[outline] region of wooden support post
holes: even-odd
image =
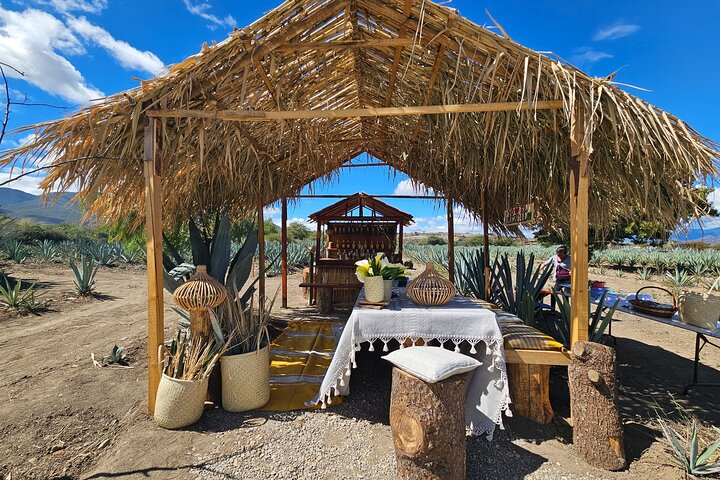
[[[318,221],[317,225],[316,236],[316,242],[315,255],[316,263],[321,257],[321,236],[322,234],[321,229],[321,225]]]
[[[618,408],[618,394],[616,376],[616,361],[615,350],[611,347],[595,343],[582,341],[575,344],[572,349],[572,362],[568,367],[571,407],[573,418],[573,444],[575,449],[590,465],[609,470],[620,470],[626,467],[623,427]]]
[[[483,238],[484,274],[485,282],[484,289],[486,301],[490,301],[491,293],[491,278],[490,255],[489,232],[489,224],[485,193],[485,189],[481,193],[481,201],[483,228]]]
[[[161,374],[158,362],[158,350],[164,339],[163,265],[162,224],[162,200],[161,167],[158,140],[159,121],[155,119],[146,119],[144,129],[144,167],[146,214],[146,249],[148,300],[148,407],[150,414],[154,413],[156,396]]]
[[[448,268],[449,280],[455,284],[455,257],[454,226],[453,203],[449,198],[447,201],[447,212],[448,234]]]
[[[403,258],[404,236],[404,225],[401,223],[399,223],[398,246],[399,258],[399,262],[401,263],[403,262]]]
[[[288,308],[288,247],[287,224],[287,197],[283,197],[282,201],[281,224],[281,239],[282,273],[281,287],[282,289],[282,308]]]
[[[570,238],[571,274],[571,345],[588,339],[589,305],[588,272],[589,255],[588,246],[588,229],[589,175],[590,167],[589,162],[590,146],[586,140],[585,109],[581,99],[576,98],[576,107],[571,118],[571,155],[569,165],[570,197]]]
[[[259,303],[260,308],[264,308],[265,304],[265,294],[266,296],[265,287],[265,242],[264,219],[264,207],[261,203],[258,208],[258,267],[259,279],[258,283]]]
[[[395,367],[392,376],[392,385],[390,409],[390,423],[396,453],[396,478],[408,480],[464,480],[466,476],[466,433],[464,407],[468,374],[456,375],[436,383],[427,383]]]
[[[319,220],[317,224],[316,237],[316,244],[314,258],[315,262],[315,269],[311,269],[311,281],[316,280],[312,277],[317,277],[316,273],[318,264],[319,264],[321,244],[321,225]],[[317,289],[311,287],[310,292],[310,304],[317,300]]]

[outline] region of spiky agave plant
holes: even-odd
[[[68,262],[75,276],[75,280],[74,284],[77,294],[81,296],[87,296],[93,292],[95,283],[95,277],[99,267],[92,258],[82,255],[79,266],[73,259]]]
[[[511,263],[508,254],[502,256],[494,269],[491,287],[491,300],[509,313],[517,315],[526,323],[534,324],[534,314],[530,315],[525,294],[529,293],[534,302],[540,299],[542,289],[552,274],[552,265],[535,267],[534,254],[530,254],[526,262],[524,251],[519,251],[516,256],[515,274],[513,274]]]
[[[28,250],[26,246],[21,242],[17,240],[10,240],[5,242],[1,245],[3,253],[5,254],[6,258],[18,264],[23,264],[28,257]]]
[[[700,450],[697,422],[695,418],[692,419],[689,437],[684,437],[671,427],[667,420],[658,415],[657,420],[661,428],[665,442],[669,447],[677,464],[688,474],[698,476],[712,475],[720,474],[720,462],[710,460],[720,447],[720,437],[708,445],[701,451]],[[720,434],[720,429],[713,427],[716,434]]]
[[[45,263],[49,263],[55,261],[59,256],[59,251],[57,247],[53,241],[46,239],[38,242],[38,256],[39,260]]]
[[[671,272],[669,270],[666,274],[667,280],[671,287],[678,289],[685,288],[694,285],[695,282],[692,276],[686,271],[682,269],[678,268]]]
[[[591,317],[588,320],[588,337],[589,341],[599,343],[606,330],[613,318],[620,301],[616,300],[612,306],[605,304],[607,292],[606,290],[600,298]],[[554,339],[563,344],[566,348],[570,349],[571,315],[571,309],[570,300],[564,295],[553,294],[559,309],[560,317],[560,322],[553,322],[549,324],[550,331],[548,332]],[[588,311],[592,311],[589,307]]]
[[[653,276],[653,271],[649,268],[646,266],[644,266],[640,269],[638,269],[637,274],[638,278],[643,281],[649,281]]]
[[[36,283],[34,283],[24,290],[22,290],[22,281],[18,279],[12,287],[7,277],[4,277],[4,286],[0,284],[0,302],[4,303],[7,307],[17,310],[23,307],[27,307],[32,310],[36,309],[38,306],[35,296],[36,290]]]

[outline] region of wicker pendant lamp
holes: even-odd
[[[176,304],[190,313],[191,329],[191,333],[207,339],[211,333],[211,329],[209,309],[214,308],[223,303],[227,296],[227,291],[225,287],[207,273],[207,269],[205,265],[198,265],[196,274],[186,282],[175,290],[173,297]]]
[[[409,298],[418,305],[425,306],[438,306],[446,304],[456,295],[456,289],[453,283],[443,277],[436,271],[433,263],[427,263],[425,271],[408,284],[406,291]]]

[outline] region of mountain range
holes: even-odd
[[[12,188],[0,187],[0,214],[20,219],[25,219],[47,224],[72,223],[80,223],[84,212],[77,203],[72,201],[72,197],[76,194],[69,192],[52,195],[46,202],[41,196],[32,194]]]

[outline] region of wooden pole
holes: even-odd
[[[264,207],[261,203],[258,207],[258,261],[259,279],[258,283],[259,299],[259,304],[260,308],[264,308],[265,302],[265,242],[264,219]]]
[[[533,103],[523,102],[504,102],[477,104],[464,104],[432,105],[397,107],[378,107],[360,108],[268,111],[248,110],[205,110],[183,109],[158,110],[148,111],[147,115],[152,117],[169,118],[201,118],[228,121],[245,122],[261,122],[298,119],[316,119],[366,117],[408,116],[423,115],[440,115],[454,113],[470,113],[516,111],[551,110],[558,110],[563,108],[563,100],[541,100]]]
[[[577,98],[576,105],[571,118],[571,155],[569,165],[570,195],[570,225],[571,284],[571,346],[580,341],[588,341],[589,303],[588,278],[588,231],[589,173],[590,167],[589,162],[590,146],[586,144],[586,134],[585,109],[581,99]]]
[[[404,224],[400,223],[399,224],[399,231],[398,244],[399,258],[399,262],[403,263],[403,258],[404,236]]]
[[[288,308],[288,248],[287,225],[287,197],[283,197],[282,201],[281,224],[281,244],[282,266],[282,281],[281,285],[282,293],[282,308]]]
[[[316,239],[316,243],[314,259],[315,259],[315,266],[317,267],[319,263],[320,256],[321,240],[321,225],[319,221],[317,222]],[[310,305],[314,300],[317,301],[317,289],[311,288],[310,291]],[[311,267],[311,277],[317,277],[316,273]]]
[[[489,228],[485,191],[481,191],[481,200],[483,228],[483,256],[484,256],[485,300],[490,301],[491,276],[490,261]]]
[[[455,261],[454,238],[454,225],[453,204],[452,200],[447,200],[447,212],[448,234],[448,268],[449,280],[455,284],[455,277],[454,273],[455,269]]]
[[[155,119],[146,119],[144,129],[144,167],[146,214],[146,248],[148,303],[148,409],[150,413],[154,413],[156,394],[161,375],[158,359],[158,350],[164,339],[164,320],[163,283],[162,205],[161,166],[159,155],[158,134],[159,121]]]

